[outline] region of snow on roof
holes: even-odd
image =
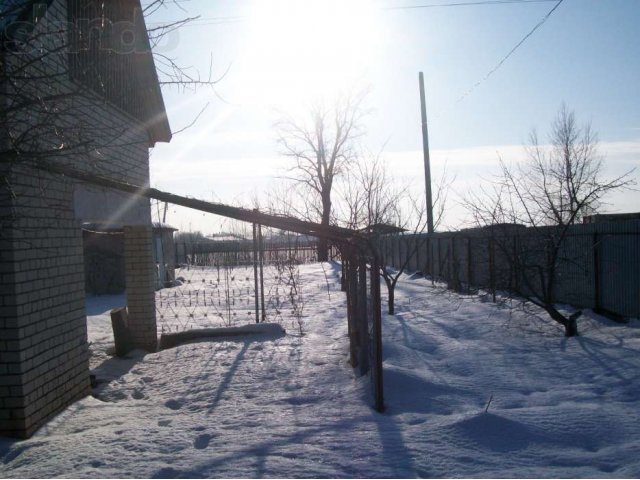
[[[178,231],[178,229],[174,227],[169,224],[160,222],[153,222],[152,225],[154,230],[165,230]]]

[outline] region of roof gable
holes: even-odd
[[[95,0],[68,0],[68,19],[71,26],[69,63],[72,77],[139,121],[149,134],[150,144],[171,141],[171,132],[161,91],[146,27],[139,0],[111,0],[107,2]]]

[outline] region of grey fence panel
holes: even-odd
[[[490,245],[489,238],[475,235],[470,238],[472,238],[472,242],[473,254],[472,252],[473,263],[471,266],[471,276],[474,281],[474,285],[480,287],[488,287],[491,283],[491,272],[489,260],[490,257],[489,252]]]
[[[416,260],[417,263],[416,270],[428,273],[430,269],[429,259],[430,257],[429,251],[430,245],[430,237],[425,234],[420,234],[416,236],[418,242]]]
[[[409,252],[408,270],[413,271],[419,270],[418,263],[418,252],[420,239],[414,235],[405,242],[408,244]]]
[[[559,251],[560,260],[558,266],[557,279],[554,292],[556,299],[559,303],[565,303],[580,307],[594,307],[595,276],[594,271],[594,253],[593,236],[588,232],[568,234]]]
[[[516,248],[511,250],[512,257],[515,258],[515,267],[514,278],[512,284],[501,287],[506,289],[515,288],[524,295],[536,297],[542,297],[547,286],[548,279],[544,267],[549,260],[550,251],[548,247],[548,239],[545,234],[534,231],[530,231],[525,234],[517,235],[515,240]]]
[[[446,237],[439,235],[435,239],[435,248],[434,267],[436,278],[442,281],[447,281],[447,260]]]
[[[640,317],[640,222],[636,222],[635,227],[623,230],[612,225],[603,226],[598,232],[598,252],[600,272],[599,279],[600,292],[599,307],[607,311],[626,316]]]
[[[441,257],[442,259],[440,235],[438,235],[433,237],[432,242],[432,275],[434,279],[439,279],[443,278],[442,270],[441,265],[442,267]]]
[[[411,245],[412,241],[412,238],[408,238],[405,240],[399,237],[398,240],[399,262],[398,263],[401,267],[405,263],[410,252]]]

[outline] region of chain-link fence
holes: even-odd
[[[299,327],[303,313],[302,290],[299,267],[301,263],[294,250],[290,256],[280,257],[268,264],[265,262],[254,265],[239,265],[234,262],[218,262],[222,256],[201,256],[197,265],[181,264],[175,268],[175,279],[171,287],[161,289],[156,292],[156,315],[159,328],[163,333],[197,328],[237,326],[253,322],[273,322]],[[210,259],[210,263],[203,260]]]
[[[299,264],[316,261],[317,237],[303,233],[307,227],[293,222],[298,234],[280,233],[267,229],[263,238],[261,225],[253,224],[253,239],[229,234],[206,239],[201,236],[179,236],[173,245],[160,245],[163,250],[173,249],[175,261],[174,276],[169,286],[156,292],[156,316],[159,329],[162,333],[178,332],[197,328],[238,326],[253,322],[273,322],[302,331],[304,312],[303,287],[300,277]],[[347,313],[351,363],[361,374],[370,376],[375,408],[383,411],[381,319],[379,262],[366,237],[359,237],[357,232],[329,228],[328,236],[333,240],[329,258],[342,260],[341,285],[347,296]],[[316,232],[316,224],[309,224],[309,232]],[[274,223],[280,223],[283,219],[273,217]],[[307,284],[304,288],[317,288]],[[164,271],[173,271],[170,266]]]

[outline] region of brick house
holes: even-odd
[[[125,234],[125,258],[130,319],[136,330],[134,340],[140,348],[155,349],[156,337],[153,298],[156,274],[153,259],[149,200],[101,188],[91,187],[33,166],[53,163],[139,185],[149,185],[149,149],[157,142],[169,142],[171,135],[139,0],[3,0],[0,9],[0,436],[28,437],[69,404],[90,393],[85,304],[85,284],[81,223],[90,222],[122,226]]]

